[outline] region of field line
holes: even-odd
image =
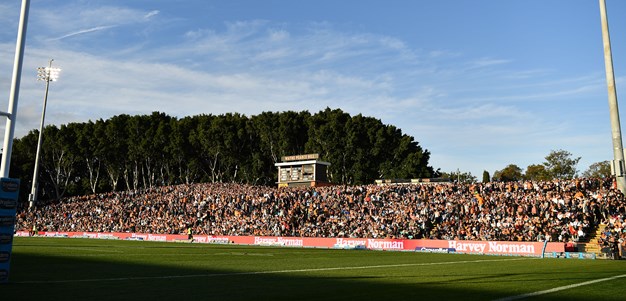
[[[563,286],[541,291],[534,292],[503,298],[495,300],[493,301],[509,301],[522,299],[530,297],[542,295],[560,291],[579,287],[593,284],[606,281],[614,280],[620,278],[626,277],[626,273],[622,275],[618,275],[616,276],[599,279]]]
[[[60,247],[61,249],[76,250],[81,250],[97,252],[114,253],[124,253],[123,251],[115,250],[110,250],[93,248],[83,247]],[[111,256],[108,254],[106,254],[106,256]]]
[[[197,274],[183,275],[157,276],[122,277],[114,278],[74,279],[76,280],[44,280],[22,281],[17,281],[12,283],[27,284],[48,284],[71,283],[94,282],[126,281],[139,280],[171,279],[186,278],[216,277],[273,274],[311,272],[368,269],[385,268],[423,266],[446,265],[495,262],[523,260],[537,259],[535,258],[525,258],[505,259],[475,260],[461,261],[438,262],[397,264],[344,267],[312,268],[308,269],[273,270],[267,271],[236,272],[232,273]]]

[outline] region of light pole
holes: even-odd
[[[38,67],[38,80],[42,80],[46,82],[45,89],[43,104],[43,108],[41,118],[35,162],[31,192],[29,196],[29,208],[33,207],[37,201],[38,176],[39,170],[39,163],[42,141],[42,136],[44,124],[47,101],[49,87],[50,81],[56,81],[61,70],[58,68],[52,68],[53,59],[50,59],[48,67]]]
[[[626,170],[623,145],[621,134],[621,129],[616,89],[614,75],[611,47],[605,0],[599,0],[601,17],[602,32],[604,53],[609,106],[614,156],[612,163],[612,173],[615,177],[617,189],[626,195]]]
[[[2,160],[0,168],[0,176],[4,178],[8,178],[9,174],[15,127],[17,116],[17,108],[19,95],[21,74],[23,62],[24,50],[24,46],[26,38],[26,32],[28,20],[30,1],[28,0],[22,0],[21,11],[17,37],[13,73],[9,101],[9,112],[0,112],[0,115],[7,117],[4,140],[3,145]]]

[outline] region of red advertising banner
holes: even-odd
[[[356,249],[395,251],[406,251],[471,254],[507,255],[524,256],[541,256],[545,242],[478,241],[454,240],[432,240],[422,239],[418,240],[400,239],[334,238],[283,237],[249,236],[228,236],[194,235],[194,242],[199,243],[231,244],[269,246]],[[39,236],[54,237],[81,238],[158,241],[166,242],[187,241],[187,235],[161,234],[123,233],[64,232],[40,232]],[[546,246],[545,252],[565,252],[565,243],[549,242]],[[29,236],[27,231],[18,231],[14,236]]]

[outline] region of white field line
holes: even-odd
[[[210,256],[250,256],[269,257],[273,257],[275,254],[267,253],[244,253],[241,252],[237,253],[215,253]],[[62,257],[111,257],[111,254],[98,254],[76,253],[64,253]],[[183,253],[179,254],[160,254],[157,256],[166,257],[172,257],[195,256],[206,255],[206,253]],[[138,257],[153,256],[155,253],[135,253],[131,254],[124,254],[124,257]],[[98,252],[125,253],[120,251],[108,251],[94,250],[82,248],[67,248],[74,250],[86,250],[91,251]]]
[[[60,247],[58,248],[72,250],[76,250],[91,251],[96,252],[115,253],[124,253],[123,251],[117,250],[110,250],[97,248],[79,247]],[[103,255],[110,256],[109,254],[101,254]],[[68,254],[71,255],[73,254]]]
[[[563,286],[541,291],[534,292],[503,298],[495,300],[493,301],[509,301],[522,299],[530,297],[542,295],[560,291],[579,287],[584,286],[606,281],[614,280],[620,278],[626,277],[626,273],[621,275],[599,279],[593,280],[580,283]]]
[[[397,264],[385,265],[358,266],[352,267],[333,267],[323,268],[301,269],[281,270],[261,271],[226,273],[202,274],[179,275],[161,276],[150,276],[130,277],[108,278],[81,279],[69,280],[44,280],[22,281],[12,283],[31,284],[48,284],[71,283],[94,282],[126,281],[137,280],[171,279],[188,278],[215,277],[250,275],[275,274],[288,273],[316,272],[325,271],[352,270],[401,267],[424,266],[449,265],[459,264],[482,263],[524,260],[538,259],[536,258],[526,258],[482,260],[460,261],[442,262],[420,263]]]

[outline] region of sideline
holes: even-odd
[[[43,280],[21,281],[9,282],[16,284],[48,284],[71,283],[98,282],[124,281],[141,280],[170,279],[210,277],[231,276],[273,274],[311,272],[327,271],[346,270],[374,269],[379,268],[409,267],[418,266],[450,265],[457,264],[483,263],[509,261],[530,260],[534,260],[539,258],[525,257],[524,258],[504,259],[488,259],[482,260],[460,261],[442,262],[420,263],[395,264],[387,265],[356,266],[352,267],[333,267],[323,268],[301,269],[284,270],[262,271],[226,273],[202,274],[181,275],[161,276],[149,276],[133,277],[82,279],[68,280]]]
[[[611,277],[593,280],[580,283],[563,286],[541,291],[533,292],[520,295],[503,298],[494,300],[495,301],[506,301],[517,300],[535,296],[537,296],[551,293],[578,287],[582,286],[589,285],[601,282],[613,280],[620,278],[626,277],[626,273],[621,275]]]

